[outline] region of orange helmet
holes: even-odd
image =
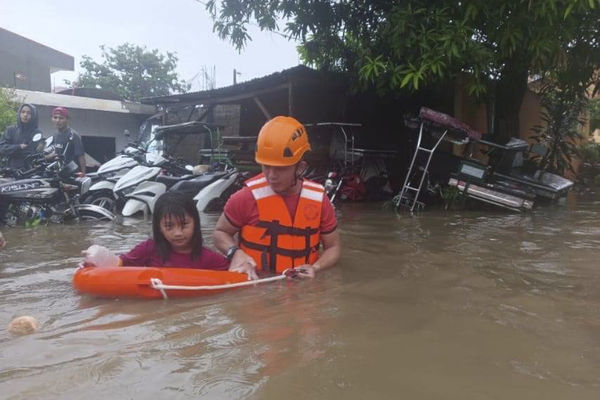
[[[255,161],[260,164],[271,166],[289,166],[294,165],[301,160],[305,152],[310,150],[311,148],[305,127],[298,121],[292,117],[278,116],[264,124],[259,133],[256,146]]]

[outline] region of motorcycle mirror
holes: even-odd
[[[42,138],[42,137],[41,133],[36,133],[32,138],[32,142],[37,143],[35,142],[39,142]]]

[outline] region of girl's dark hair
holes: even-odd
[[[194,221],[194,230],[192,240],[192,249],[191,258],[195,259],[201,254],[203,243],[199,214],[192,198],[180,192],[175,191],[173,192],[166,192],[159,197],[155,204],[152,222],[153,238],[155,242],[158,254],[164,263],[167,259],[171,251],[171,246],[162,233],[160,227],[160,223],[163,217],[167,216],[178,219],[182,224],[187,213]]]

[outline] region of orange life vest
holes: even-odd
[[[288,268],[305,264],[313,264],[319,258],[320,232],[321,214],[324,189],[322,185],[307,180],[303,181],[298,204],[293,221],[282,197],[273,191],[262,173],[244,182],[250,189],[258,207],[258,221],[255,225],[242,227],[240,234],[240,248],[254,259],[259,270],[280,273]]]

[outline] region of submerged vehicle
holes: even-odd
[[[495,143],[489,136],[483,135],[462,122],[448,115],[422,107],[420,114],[420,130],[414,157],[408,171],[402,191],[395,199],[397,206],[403,204],[408,205],[413,210],[424,205],[419,196],[423,187],[438,185],[447,185],[455,188],[466,197],[515,211],[531,210],[535,204],[545,203],[562,198],[566,195],[574,183],[570,180],[553,173],[541,170],[535,161],[529,143],[519,138],[512,138],[505,144]],[[448,140],[456,144],[469,144],[485,148],[487,163],[472,157],[460,157],[444,152],[434,153],[442,140]],[[434,137],[434,146],[426,147],[421,144],[423,132]],[[419,153],[426,154],[419,165]],[[430,173],[430,164],[435,166]]]
[[[529,145],[526,141],[516,138],[512,138],[505,144],[501,145],[486,139],[481,139],[477,141],[488,148],[489,162],[485,164],[474,160],[461,160],[459,170],[450,179],[448,183],[470,197],[501,206],[514,210],[527,210],[532,209],[535,203],[546,203],[560,199],[566,195],[574,183],[570,180],[553,173],[541,170],[529,154]]]

